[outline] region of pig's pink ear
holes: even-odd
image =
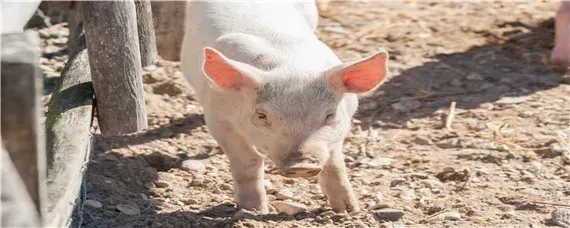
[[[227,58],[223,54],[212,48],[206,47],[204,50],[204,57],[203,70],[204,74],[220,88],[230,90],[238,90],[242,88],[254,88],[259,84],[259,80],[255,75],[252,69],[247,69],[254,67],[249,67],[245,64]]]
[[[340,88],[343,92],[359,94],[370,92],[380,86],[387,76],[387,68],[388,52],[383,51],[374,55],[345,66],[333,75],[332,74],[331,83],[338,88]]]

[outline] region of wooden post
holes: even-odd
[[[40,47],[39,37],[36,32],[29,31],[24,33],[2,34],[1,59],[0,105],[1,115],[1,128],[2,142],[27,188],[29,194],[35,204],[36,208],[40,213],[45,195],[45,142],[41,134],[43,132],[39,126],[40,116],[42,115],[40,105],[41,78],[39,69]]]
[[[163,59],[173,61],[180,61],[180,52],[184,36],[185,28],[184,24],[186,7],[186,1],[151,1],[152,8],[152,12],[154,20],[154,26],[156,34],[156,43],[158,51],[158,55],[162,57]]]
[[[47,177],[48,183],[48,203],[44,223],[45,227],[69,227],[70,218],[77,200],[90,150],[90,124],[93,112],[93,91],[89,63],[89,59],[86,47],[85,36],[81,34],[70,49],[69,59],[61,74],[61,79],[50,100],[46,121],[47,135],[48,173]],[[82,31],[80,26],[77,31]]]
[[[135,0],[136,11],[137,19],[137,25],[141,58],[142,66],[147,66],[155,63],[158,59],[155,33],[150,0]]]
[[[26,189],[26,187],[12,162],[8,153],[7,153],[2,146],[0,155],[1,165],[0,183],[1,185],[1,205],[2,203],[0,218],[0,227],[40,227],[40,219],[35,206],[31,198]]]
[[[112,135],[132,133],[140,131],[148,127],[146,109],[142,85],[142,72],[137,27],[135,6],[134,1],[86,1],[82,2],[85,33],[89,57],[91,73],[95,95],[97,102],[97,111],[99,124],[104,135]]]

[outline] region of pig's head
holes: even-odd
[[[331,151],[340,149],[345,137],[349,132],[352,118],[358,106],[357,95],[368,93],[380,86],[386,77],[388,53],[382,52],[355,62],[338,65],[317,73],[284,77],[272,75],[250,65],[229,59],[215,49],[204,48],[205,57],[203,71],[215,87],[236,97],[244,99],[244,104],[232,113],[236,130],[260,151],[266,154],[277,165],[281,175],[292,177],[306,177],[318,174],[329,157]]]

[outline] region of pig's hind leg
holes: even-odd
[[[256,210],[264,213],[268,212],[266,193],[263,180],[264,176],[264,164],[263,159],[259,153],[251,146],[246,143],[244,139],[233,130],[229,125],[217,120],[208,121],[208,115],[206,115],[206,122],[213,136],[229,159],[231,172],[233,177],[235,197],[238,207],[250,210]]]
[[[355,196],[348,178],[344,161],[344,155],[342,152],[342,144],[331,151],[331,155],[319,174],[318,179],[322,190],[329,202],[333,210],[338,213],[346,213],[360,210],[359,204],[357,199]]]
[[[570,1],[563,1],[560,7],[557,12],[555,22],[555,46],[552,51],[551,56],[551,64],[557,65],[570,66]]]

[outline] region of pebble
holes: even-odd
[[[102,203],[98,201],[94,200],[86,200],[85,203],[86,206],[94,208],[100,208],[102,207]]]
[[[374,212],[374,215],[379,219],[377,220],[390,221],[397,221],[403,217],[405,213],[404,212],[403,210],[390,208],[384,208],[386,209],[381,209]]]
[[[427,187],[427,188],[432,189],[439,188],[443,186],[443,185],[440,181],[431,179],[425,179],[427,180],[422,180],[420,183]]]
[[[377,168],[386,167],[391,165],[394,159],[382,157],[377,157],[371,160],[362,162],[368,165],[368,167],[373,168]]]
[[[275,201],[277,199],[276,196],[272,195],[267,195],[267,200],[270,201]]]
[[[193,171],[199,173],[204,173],[206,170],[205,164],[203,162],[196,160],[187,160],[183,161],[180,168],[183,170],[189,171]]]
[[[265,179],[263,182],[264,182],[264,187],[266,191],[270,189],[273,189],[273,186],[270,180]]]
[[[437,215],[428,219],[428,221],[441,221],[445,220],[454,221],[459,220],[461,219],[461,215],[459,212],[455,211],[449,211]]]
[[[328,216],[329,216],[329,217],[337,214],[335,213],[337,212],[331,211],[326,211],[321,213],[318,215],[323,217]]]
[[[392,180],[390,186],[393,187],[397,186],[405,182],[406,180],[403,178],[399,178]]]
[[[562,208],[557,208],[551,213],[552,219],[553,222],[558,225],[565,228],[570,228],[570,209]]]
[[[494,103],[501,104],[516,104],[525,102],[528,99],[525,97],[504,97]]]
[[[378,201],[382,201],[384,199],[384,195],[380,192],[375,195],[376,196],[376,200]]]
[[[424,136],[417,136],[411,141],[414,143],[418,145],[432,145],[433,143],[430,139]]]
[[[156,187],[161,188],[166,188],[170,186],[169,183],[162,181],[156,181],[154,182],[156,186]]]
[[[139,213],[140,211],[139,209],[133,206],[124,204],[120,204],[116,206],[116,209],[121,212],[128,215],[135,215]]]
[[[563,146],[559,143],[553,143],[549,145],[550,155],[550,156],[555,157],[563,154],[565,150],[564,146]]]
[[[403,190],[399,192],[397,196],[402,199],[405,200],[413,200],[416,196],[413,190]]]
[[[385,203],[378,203],[376,204],[375,204],[369,207],[370,210],[374,210],[388,208],[391,206]]]
[[[275,195],[278,200],[290,199],[293,198],[293,192],[289,189],[284,189],[280,191],[276,192]]]
[[[255,217],[255,214],[253,212],[242,208],[243,209],[241,209],[233,215],[233,218],[236,219],[244,219],[251,218]]]
[[[282,212],[288,215],[294,215],[303,212],[307,211],[306,207],[303,205],[291,202],[281,201],[275,201],[271,203],[276,209],[278,212]]]

